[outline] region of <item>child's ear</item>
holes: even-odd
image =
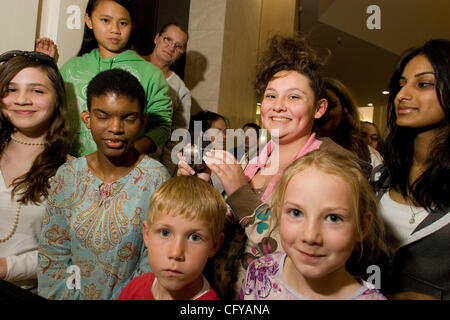
[[[371,211],[367,211],[363,218],[362,220],[361,218],[361,237],[359,240],[359,241],[363,241],[364,239],[368,234],[371,228],[371,226],[373,222],[373,215]]]
[[[84,16],[84,18],[86,25],[89,29],[93,29],[92,22],[92,21],[88,14],[86,13]]]
[[[90,120],[91,120],[90,116],[90,112],[88,110],[84,110],[81,114],[81,118],[82,120],[85,124],[88,129],[91,129]]]
[[[143,221],[142,228],[143,237],[144,243],[147,248],[149,247],[149,238],[148,234],[149,228],[147,221]]]
[[[211,249],[209,256],[209,258],[213,257],[219,250],[221,247],[223,243],[224,239],[224,233],[221,233],[219,237]]]
[[[323,98],[318,101],[314,118],[317,119],[321,118],[325,113],[327,109],[328,105],[328,101],[325,99]]]

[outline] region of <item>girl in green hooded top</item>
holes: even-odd
[[[136,149],[142,153],[154,152],[157,146],[162,144],[170,137],[171,119],[172,114],[171,101],[167,95],[168,85],[161,71],[156,67],[142,58],[135,52],[129,49],[133,43],[132,33],[134,26],[133,12],[129,0],[89,0],[86,10],[85,19],[86,24],[82,46],[77,56],[66,62],[60,70],[66,85],[67,97],[69,112],[68,118],[72,137],[71,154],[78,157],[95,152],[97,148],[90,132],[82,122],[80,115],[86,109],[86,88],[91,79],[101,71],[117,68],[123,69],[136,76],[144,88],[147,96],[147,103],[145,107],[145,113],[148,118],[148,124],[135,144]]]

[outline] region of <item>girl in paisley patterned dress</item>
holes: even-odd
[[[377,214],[377,202],[370,185],[357,164],[347,158],[318,149],[295,161],[284,173],[279,183],[268,201],[274,215],[268,220],[272,229],[277,229],[284,252],[275,252],[253,261],[248,267],[246,277],[241,290],[240,298],[252,300],[279,299],[336,299],[379,300],[385,298],[373,285],[352,276],[347,270],[346,264],[354,252],[359,256],[376,255],[382,244],[379,240],[383,235],[381,222]]]
[[[125,70],[114,69],[99,73],[89,84],[87,92],[88,109],[82,115],[83,121],[91,131],[98,148],[96,152],[68,162],[59,169],[51,183],[47,212],[44,219],[38,258],[38,293],[46,298],[57,299],[116,299],[123,288],[131,279],[149,271],[146,249],[142,239],[141,229],[151,194],[163,182],[168,179],[169,174],[163,165],[136,150],[134,144],[146,122],[142,112],[146,102],[144,90],[137,79]]]

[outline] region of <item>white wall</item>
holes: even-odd
[[[56,42],[58,50],[58,65],[61,66],[70,58],[76,55],[81,45],[84,28],[84,13],[88,0],[0,0],[0,31],[1,29],[0,53],[10,50],[33,50],[36,37],[48,37]]]
[[[371,107],[359,107],[358,109],[361,121],[366,121],[373,122],[374,114],[374,108],[373,106]]]
[[[39,37],[49,37],[57,44],[58,54],[58,65],[62,66],[67,60],[76,55],[81,45],[84,28],[84,16],[85,10],[88,0],[41,0],[42,4],[42,12],[40,22],[38,26],[39,33],[38,34]]]
[[[0,28],[1,32],[0,49],[0,53],[11,50],[33,50],[37,24],[39,0],[16,0],[12,1],[8,0],[0,0]]]

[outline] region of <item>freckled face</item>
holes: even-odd
[[[284,141],[289,142],[310,134],[313,126],[314,118],[320,118],[327,109],[318,111],[315,100],[315,95],[309,83],[309,79],[303,75],[295,71],[279,71],[268,84],[266,88],[261,106],[261,110],[262,122],[265,128],[269,130],[272,136],[278,137],[280,142]]]
[[[279,221],[280,227],[281,243],[292,265],[303,278],[321,278],[329,276],[334,273],[345,270],[345,263],[350,256],[358,240],[354,213],[352,209],[350,187],[341,177],[323,172],[315,167],[311,167],[295,175],[287,186]]]

